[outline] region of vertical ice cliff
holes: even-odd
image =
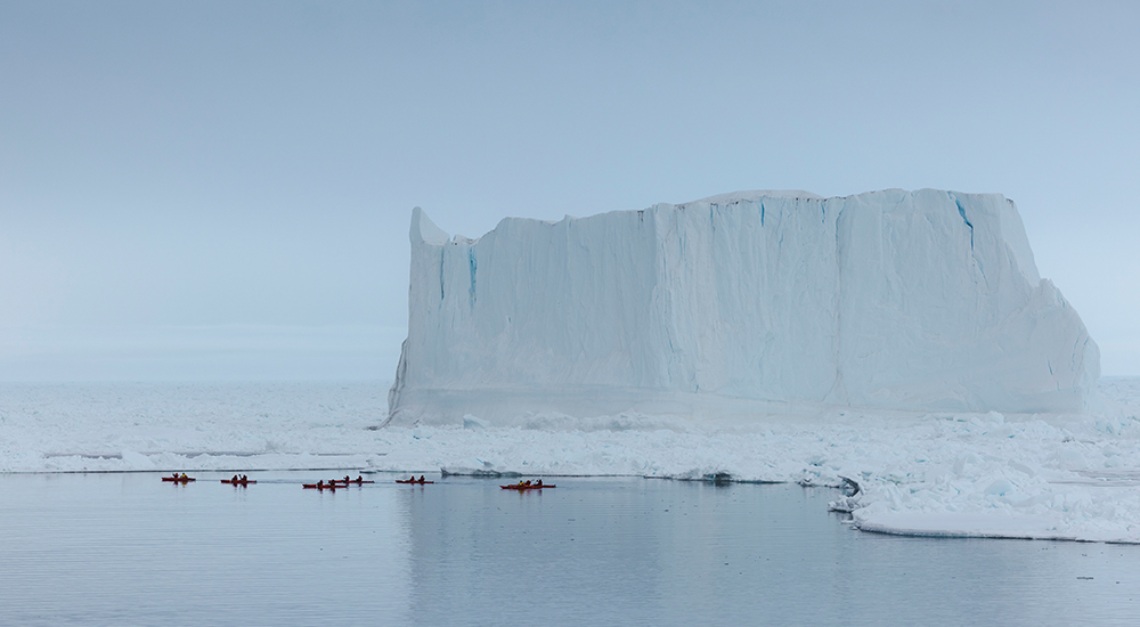
[[[909,410],[1037,412],[1081,410],[1099,375],[1099,352],[1080,319],[1051,282],[1040,278],[1016,207],[1001,195],[890,190],[826,199],[803,193],[736,193],[695,202],[549,222],[508,218],[480,239],[450,238],[418,208],[413,211],[409,330],[389,399],[391,418],[398,423],[457,421],[465,412],[505,421],[538,410],[584,416],[631,410],[694,413],[722,402],[820,403]]]

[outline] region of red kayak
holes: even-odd
[[[196,481],[196,479],[188,477],[184,478],[178,477],[180,478],[168,477],[162,477],[162,482],[186,483]]]
[[[401,484],[413,484],[418,485],[429,484],[433,484],[435,481],[427,480],[423,481],[419,480],[395,480],[396,483]]]
[[[221,483],[225,484],[229,484],[237,486],[243,486],[257,483],[257,480],[239,480],[235,481],[231,479],[221,479]]]
[[[351,480],[347,481],[341,480],[336,480],[335,483],[342,486],[353,485],[372,484],[376,482],[372,480]]]
[[[316,484],[303,484],[303,489],[333,490],[335,490],[339,487],[345,487],[331,484],[324,484],[320,485]]]
[[[524,491],[533,490],[540,490],[548,488],[554,488],[558,486],[552,484],[534,485],[535,484],[529,485],[509,484],[511,485],[501,485],[500,488],[508,490]]]

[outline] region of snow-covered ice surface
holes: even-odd
[[[185,383],[80,383],[72,384],[0,384],[0,471],[17,472],[134,471],[164,469],[268,469],[337,468],[364,466],[369,445],[360,435],[363,430],[378,423],[386,411],[384,393],[378,384],[346,383]]]
[[[845,476],[861,485],[861,493],[848,500],[837,489],[835,507],[852,511],[854,523],[865,530],[924,535],[1045,538],[1140,543],[1140,378],[1110,379],[1100,380],[1101,405],[1089,414],[911,413],[834,409],[805,414],[792,408],[760,417],[727,417],[699,422],[637,414],[577,418],[539,413],[520,417],[516,427],[495,427],[471,414],[460,425],[375,428],[386,420],[386,386],[374,383],[0,385],[0,472],[166,471],[335,468],[401,472],[518,473],[525,475],[627,475],[700,480],[769,481],[841,486]]]

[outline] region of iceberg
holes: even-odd
[[[669,204],[552,222],[508,217],[479,239],[448,236],[419,208],[412,210],[409,328],[388,400],[391,424],[461,424],[469,414],[495,425],[509,425],[540,412],[579,417],[610,415],[751,416],[797,408],[842,406],[885,410],[1025,413],[1085,411],[1099,376],[1099,351],[1077,313],[1049,280],[1040,278],[1016,205],[1002,195],[928,190],[888,190],[827,199],[804,192],[740,192],[677,205]]]

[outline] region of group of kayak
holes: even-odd
[[[376,483],[371,480],[365,480],[360,474],[356,479],[352,479],[347,475],[342,479],[321,480],[313,484],[302,484],[304,489],[333,490],[340,488],[346,488],[351,485],[359,485]],[[552,484],[545,484],[541,478],[535,481],[521,480],[516,484],[500,485],[501,489],[521,491],[538,490],[557,487]],[[246,474],[235,474],[229,479],[222,479],[220,483],[238,486],[245,486],[258,483],[256,480],[250,480]],[[184,473],[175,473],[170,476],[163,476],[162,481],[183,484],[197,480]],[[424,475],[420,475],[418,479],[412,474],[408,479],[396,479],[395,483],[422,485],[435,483],[426,479]]]
[[[347,475],[342,479],[334,479],[327,481],[321,480],[314,484],[303,484],[303,488],[308,489],[327,490],[334,490],[338,488],[346,488],[350,485],[359,485],[375,483],[375,481],[369,480],[364,480],[362,476],[358,475],[357,479],[352,479]]]
[[[375,483],[371,480],[365,480],[362,476],[352,479],[347,475],[342,479],[322,480],[315,484],[303,484],[303,488],[327,489],[344,488],[350,485],[359,485]],[[228,479],[221,479],[220,483],[238,486],[245,486],[256,484],[257,480],[252,480],[245,474],[236,474]],[[185,473],[172,473],[172,475],[162,477],[162,482],[170,482],[183,484],[196,481],[194,477],[190,477]]]

